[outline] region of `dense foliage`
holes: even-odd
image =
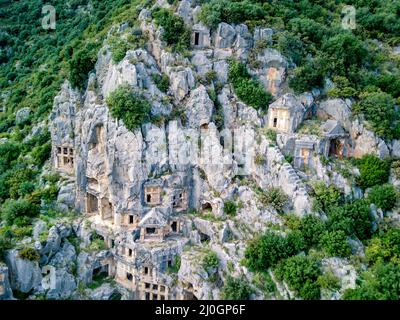
[[[374,185],[383,184],[387,182],[389,177],[390,169],[390,165],[387,161],[379,159],[376,155],[364,155],[358,162],[358,167],[360,171],[360,176],[358,182],[362,188],[366,188],[374,186]]]
[[[322,273],[320,267],[320,263],[316,259],[306,256],[295,256],[280,262],[275,270],[275,274],[279,280],[284,280],[288,284],[289,288],[295,291],[299,297],[308,300],[320,299],[320,288],[317,282],[318,278]]]
[[[239,278],[235,278],[228,276],[221,291],[221,298],[225,300],[249,300],[253,290],[249,284],[245,276],[240,276]]]
[[[265,234],[257,237],[250,242],[247,247],[244,255],[245,257],[244,262],[251,271],[256,271],[265,272],[271,267],[277,264],[281,260],[286,258],[296,253],[299,246],[297,243],[298,238],[294,237],[284,237],[271,232],[266,232]]]
[[[397,202],[398,198],[398,193],[395,188],[391,185],[390,184],[387,184],[383,185],[379,185],[375,186],[369,191],[368,196],[368,200],[372,203],[374,203],[377,207],[382,209],[382,210],[386,211],[390,210],[394,208]]]

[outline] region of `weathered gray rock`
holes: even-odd
[[[177,14],[182,18],[187,25],[191,25],[193,21],[192,16],[191,1],[187,0],[184,0],[180,2],[177,10]]]
[[[171,87],[170,87],[173,93],[175,98],[179,101],[180,101],[187,96],[187,95],[194,86],[195,84],[195,79],[193,75],[193,73],[191,69],[187,67],[182,70],[178,71],[175,71],[171,72],[170,77],[170,81]]]
[[[75,184],[72,182],[61,186],[57,197],[57,202],[61,210],[67,211],[70,209],[74,208],[75,204]]]
[[[228,63],[224,60],[220,60],[215,62],[214,61],[213,68],[215,72],[216,72],[218,81],[224,84],[228,81],[228,73],[229,67]]]
[[[5,258],[6,263],[9,270],[9,276],[12,289],[20,291],[24,293],[28,293],[33,289],[37,289],[40,287],[42,278],[41,271],[39,267],[38,262],[26,260],[19,257],[17,250],[13,249],[8,251]]]
[[[216,32],[215,41],[215,47],[221,49],[231,48],[233,45],[236,36],[236,32],[234,27],[224,22],[219,24]]]
[[[242,24],[235,26],[235,29],[237,37],[236,38],[234,44],[233,44],[236,56],[240,59],[246,59],[250,50],[253,45],[253,38],[249,31],[247,26],[243,24]]]
[[[208,72],[212,70],[213,66],[213,65],[209,58],[212,53],[212,51],[211,50],[207,51],[202,50],[204,51],[196,51],[192,58],[191,59],[192,64],[196,67],[196,70],[199,75],[204,75]]]
[[[59,94],[54,98],[53,109],[49,117],[50,123],[50,131],[53,145],[57,146],[66,145],[74,145],[74,128],[75,114],[80,106],[81,100],[80,93],[71,88],[69,81],[65,81],[62,86]]]
[[[321,102],[317,109],[317,116],[323,119],[333,119],[339,122],[346,131],[350,131],[352,114],[351,109],[351,100],[335,99],[329,99]]]
[[[255,70],[250,70],[252,74],[258,77],[265,86],[268,91],[275,96],[279,96],[281,92],[281,87],[284,82],[286,78],[286,72],[288,65],[288,63],[286,59],[280,52],[275,49],[270,48],[266,48],[256,55],[255,59],[258,66]]]
[[[392,141],[391,150],[391,156],[395,158],[400,158],[400,140],[394,140]]]
[[[269,28],[260,27],[256,27],[254,30],[254,43],[256,43],[259,41],[264,41],[268,44],[270,44],[272,43],[273,29]]]
[[[361,123],[359,119],[355,119],[352,123],[350,134],[353,142],[353,156],[356,158],[360,158],[364,155],[369,154],[374,154],[383,159],[384,158],[390,155],[389,149],[383,140],[375,135],[372,131],[368,130],[363,123]]]
[[[213,103],[208,94],[206,88],[202,85],[191,92],[190,96],[185,108],[186,109],[186,113],[188,120],[189,126],[193,128],[198,128],[203,125],[210,123],[211,118],[213,110]]]
[[[10,285],[7,266],[0,262],[0,300],[9,300],[13,299],[13,294]]]
[[[90,297],[88,298],[91,300],[108,300],[112,299],[112,297],[118,294],[119,294],[118,289],[109,283],[104,283],[99,287],[93,290],[86,290],[86,295]]]
[[[66,299],[72,296],[77,287],[75,278],[72,274],[68,273],[66,269],[57,269],[55,272],[55,280],[54,287],[50,288],[46,295],[48,299]]]

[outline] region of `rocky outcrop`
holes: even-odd
[[[330,99],[321,101],[317,109],[317,116],[322,119],[333,119],[339,122],[344,129],[349,132],[351,129],[351,124],[352,126],[351,119],[352,119],[351,104],[352,104],[350,100],[336,99]]]
[[[190,96],[185,108],[189,126],[197,129],[202,126],[210,123],[213,110],[213,103],[208,94],[205,87],[201,85],[197,88],[191,92]]]
[[[363,123],[361,123],[359,119],[355,119],[352,123],[350,134],[353,142],[353,156],[356,158],[360,158],[364,155],[369,154],[374,154],[383,159],[388,156],[389,156],[390,152],[388,147],[382,139],[378,137],[371,131],[367,129]]]
[[[9,276],[12,290],[17,290],[24,293],[28,293],[32,290],[39,290],[41,285],[42,277],[41,270],[38,263],[39,262],[22,259],[19,255],[18,250],[13,249],[8,251],[5,259],[7,266],[9,270]]]

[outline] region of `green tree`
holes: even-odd
[[[395,123],[400,119],[395,109],[395,101],[391,95],[381,91],[378,92],[366,92],[360,95],[360,101],[354,105],[353,112],[359,114],[363,114],[365,118],[371,126],[372,130],[381,137],[394,138]]]
[[[389,184],[384,184],[386,185],[377,185],[373,187],[372,188],[368,194],[368,200],[372,203],[374,203],[377,207],[382,209],[382,210],[386,211],[390,210],[394,208],[397,202],[398,196],[398,194],[396,190],[393,186]]]
[[[262,272],[267,271],[270,267],[275,265],[281,260],[288,257],[292,252],[292,247],[289,246],[287,239],[279,235],[275,234],[271,232],[266,232],[265,234],[256,238],[249,242],[246,248],[244,256],[245,256],[244,262],[248,268],[252,271],[258,271]]]
[[[368,203],[364,200],[357,200],[350,203],[348,203],[341,206],[333,208],[329,211],[327,225],[330,230],[334,231],[338,230],[342,230],[346,235],[350,236],[354,235],[361,240],[365,240],[370,238],[372,234],[372,223],[373,219],[371,215],[370,210]]]
[[[1,217],[9,226],[15,224],[23,225],[30,222],[31,218],[38,216],[39,211],[37,207],[25,199],[13,200],[10,199],[5,202],[1,208]]]
[[[127,128],[133,131],[139,127],[147,120],[149,120],[150,116],[151,107],[148,101],[143,95],[133,92],[129,85],[121,85],[106,98],[106,102],[110,109],[110,113],[114,118],[122,120]]]
[[[320,288],[317,282],[318,278],[322,273],[320,267],[320,262],[313,258],[306,256],[293,256],[279,263],[274,270],[276,277],[280,280],[284,280],[290,288],[296,292],[299,297],[308,300],[320,299]]]
[[[176,15],[171,11],[167,9],[162,8],[158,8],[153,11],[152,15],[157,25],[163,27],[162,40],[175,49],[179,51],[188,48],[190,43],[190,31],[186,27],[184,21],[180,16]]]
[[[320,244],[326,253],[332,256],[347,257],[351,255],[351,250],[346,234],[341,230],[334,231],[328,231],[323,234],[320,240]]]
[[[331,185],[327,186],[324,182],[320,181],[313,184],[314,195],[313,208],[314,211],[321,211],[328,212],[331,207],[337,207],[341,203],[342,195],[339,189],[335,185]]]
[[[302,235],[305,242],[306,248],[310,248],[319,244],[320,238],[324,231],[326,227],[325,228],[325,224],[320,218],[310,215],[308,215],[301,219],[299,229]]]
[[[385,264],[379,263],[370,270],[363,273],[360,280],[361,284],[355,289],[348,289],[344,294],[342,298],[345,300],[400,300],[400,265],[392,263]]]
[[[265,91],[264,87],[258,81],[254,80],[248,72],[245,65],[237,61],[231,60],[229,66],[229,70],[228,74],[229,80],[232,84],[235,92],[239,99],[250,106],[264,111],[267,110],[269,104],[272,99],[271,93]]]
[[[234,278],[230,276],[228,276],[224,283],[224,285],[221,290],[221,298],[224,300],[249,300],[251,295],[255,291],[251,287],[247,280],[245,276],[242,276],[238,278]]]
[[[389,177],[390,171],[390,164],[386,161],[380,159],[374,155],[364,155],[358,162],[357,166],[358,166],[360,172],[360,176],[358,180],[359,185],[365,189],[379,184],[383,184],[387,183]]]
[[[367,260],[372,264],[384,262],[384,263],[391,262],[400,265],[400,229],[389,229],[388,231],[382,234],[377,235],[372,238],[366,248],[365,253]]]

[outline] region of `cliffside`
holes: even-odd
[[[228,21],[207,26],[203,8],[197,1],[159,1],[137,5],[137,20],[124,22],[109,29],[87,82],[80,85],[83,91],[66,79],[54,100],[48,123],[51,140],[51,157],[40,172],[44,190],[55,187],[54,202],[38,202],[40,213],[33,221],[33,233],[5,250],[5,266],[0,267],[0,298],[7,299],[13,297],[35,299],[134,299],[157,300],[180,299],[340,299],[357,290],[356,280],[366,270],[376,270],[371,261],[378,260],[373,245],[378,246],[377,230],[398,230],[399,212],[397,201],[400,181],[397,167],[389,164],[400,156],[400,140],[386,138],[375,132],[363,115],[353,112],[354,99],[326,95],[326,87],[298,93],[289,84],[296,63],[273,45],[276,30],[263,24],[250,25]],[[313,291],[304,292],[290,276],[291,263],[314,272],[304,275],[303,283],[313,282]],[[370,182],[374,178],[365,174],[363,164],[369,161],[383,168],[382,180]],[[389,186],[387,201],[373,196],[384,192],[375,190],[379,184]],[[181,35],[173,34],[168,19],[180,27]],[[235,296],[231,291],[236,285],[244,296]],[[52,172],[60,175],[54,182],[47,176]],[[42,213],[49,208],[58,213],[51,215]],[[393,202],[388,208],[382,203]]]

